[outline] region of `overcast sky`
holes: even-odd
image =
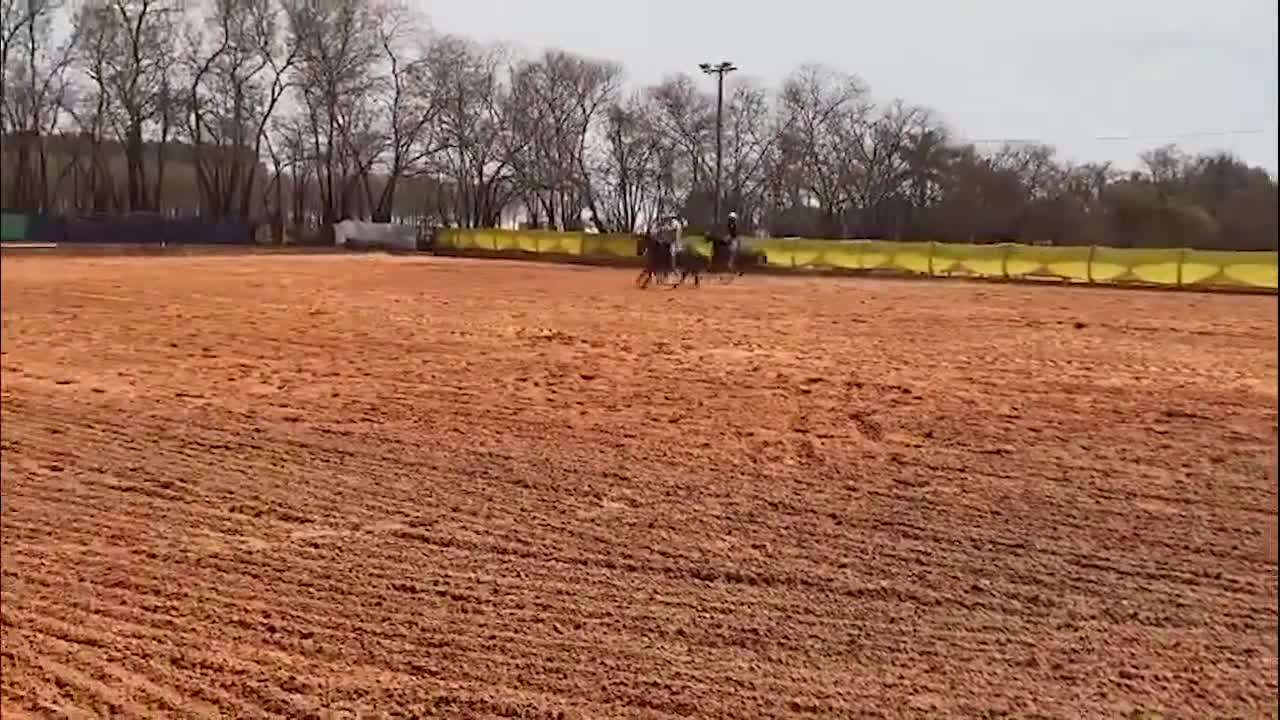
[[[1277,166],[1277,0],[843,0],[411,0],[427,13],[436,31],[510,43],[528,53],[550,46],[624,63],[632,84],[652,83],[675,71],[694,70],[700,61],[732,60],[745,73],[772,85],[800,63],[815,61],[861,76],[878,99],[899,98],[935,109],[958,135],[974,140],[1001,138],[1035,139],[1055,145],[1064,157],[1084,161],[1108,160],[1132,168],[1141,149],[1173,141],[1188,150],[1226,149],[1275,173]],[[1124,141],[1098,138],[1136,135]]]

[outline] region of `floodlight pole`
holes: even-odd
[[[722,135],[723,95],[725,75],[738,69],[730,61],[724,61],[717,64],[703,63],[698,65],[704,74],[717,76],[716,133],[716,157],[714,187],[714,227],[717,232],[721,222],[722,198]]]

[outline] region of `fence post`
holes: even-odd
[[[1183,269],[1186,253],[1186,247],[1181,247],[1179,253],[1176,272],[1176,281],[1177,287],[1181,288],[1183,285]]]
[[[1093,284],[1094,280],[1092,267],[1096,250],[1096,245],[1090,245],[1089,250],[1086,267],[1087,282]]]

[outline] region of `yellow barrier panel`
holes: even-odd
[[[864,243],[860,241],[844,240],[829,242],[829,249],[823,253],[822,258],[826,266],[837,269],[854,270],[861,269],[864,247]]]
[[[984,277],[1051,277],[1075,282],[1114,283],[1139,282],[1164,285],[1241,287],[1277,289],[1278,254],[1274,251],[1253,252],[1063,246],[1030,246],[1010,243],[994,244],[958,244],[912,241],[854,240],[831,241],[796,238],[746,238],[743,246],[764,253],[770,266],[868,270],[885,269],[916,274],[935,275],[958,273]],[[440,229],[435,237],[437,246],[461,250],[513,251],[623,259],[636,258],[636,238],[631,235],[592,235],[541,230],[515,231],[488,229]],[[688,236],[686,246],[709,257],[711,244],[702,236]]]
[[[835,244],[830,241],[794,238],[785,239],[791,254],[790,264],[796,267],[830,267],[830,260],[828,254],[834,254],[836,250]]]
[[[1183,258],[1182,269],[1183,284],[1201,284],[1269,288],[1276,288],[1278,284],[1277,272],[1278,254],[1273,251],[1256,251],[1252,252],[1187,250]]]
[[[820,255],[822,265],[835,269],[855,270],[863,268],[863,258],[866,241],[842,240],[840,241],[825,241],[827,247]]]
[[[543,241],[541,252],[576,256],[585,254],[583,250],[583,235],[579,233],[555,233],[547,232],[547,238]]]
[[[1171,285],[1179,285],[1179,264],[1184,251],[1180,249],[1109,248],[1100,246],[1095,248],[1090,265],[1093,282],[1113,281],[1138,281],[1148,283]]]
[[[787,239],[771,238],[764,239],[754,239],[748,242],[746,246],[765,254],[767,264],[771,266],[794,266],[792,253]]]
[[[474,234],[467,230],[457,229],[450,229],[447,235],[450,241],[449,247],[461,250],[474,248]]]
[[[851,242],[858,247],[858,269],[869,270],[892,267],[895,250],[894,243],[880,240],[859,240]]]
[[[452,228],[438,228],[435,232],[432,240],[434,247],[445,248],[456,248],[457,236],[457,230]]]
[[[889,266],[917,274],[933,274],[937,272],[932,262],[933,247],[936,243],[911,241],[897,242],[883,241],[887,247],[892,248],[892,257]]]
[[[581,254],[589,256],[600,256],[618,258],[636,258],[637,242],[636,236],[617,234],[583,234],[581,241]]]
[[[1009,244],[1005,265],[1009,277],[1048,277],[1087,283],[1090,279],[1090,259],[1094,249],[1087,246],[1032,246]]]
[[[1232,262],[1230,257],[1233,253],[1188,250],[1183,256],[1182,269],[1182,280],[1184,284],[1197,284],[1209,282],[1221,282],[1225,280],[1225,268]]]
[[[477,234],[471,231],[459,231],[457,234],[457,248],[462,249],[479,249],[479,245],[477,241]]]
[[[701,236],[689,236],[685,238],[685,245],[701,255],[710,258],[713,253],[710,241]]]
[[[1009,252],[1009,244],[988,245],[932,243],[932,270],[935,274],[940,272],[957,273],[990,277],[1007,277],[1005,262]]]
[[[493,233],[494,243],[494,249],[498,251],[517,251],[522,249],[520,241],[523,233],[510,231],[499,231]]]
[[[541,246],[543,237],[545,233],[533,231],[525,231],[520,233],[515,240],[514,245],[514,249],[522,252],[535,253],[541,252]]]
[[[1224,276],[1234,281],[1251,287],[1278,288],[1278,265],[1280,265],[1280,254],[1275,251],[1261,251],[1246,253],[1236,253],[1236,261],[1228,264],[1224,271]]]

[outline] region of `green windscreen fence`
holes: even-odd
[[[0,241],[21,241],[26,240],[28,223],[28,216],[24,214],[4,213],[0,215]]]

